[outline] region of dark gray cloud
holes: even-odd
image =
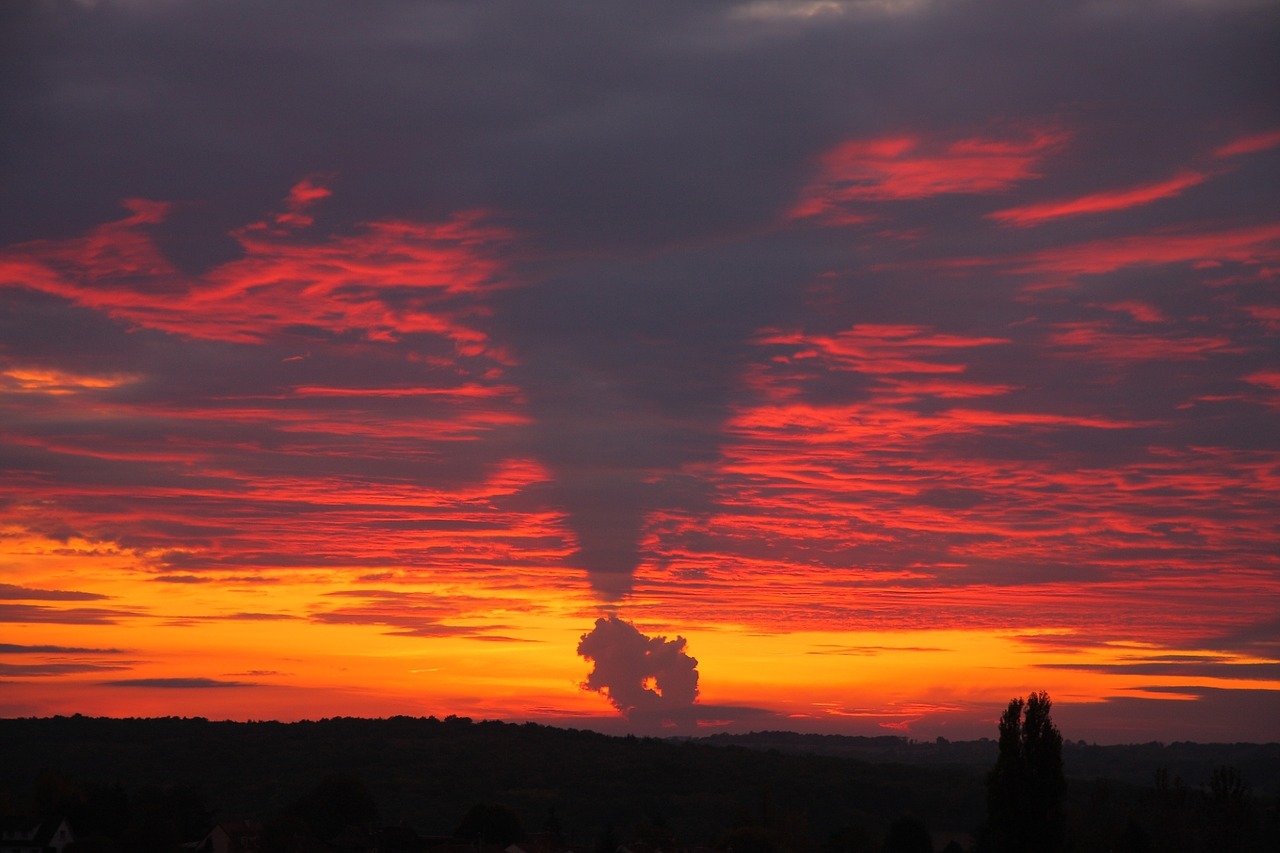
[[[0,643],[0,654],[76,654],[115,655],[127,653],[123,649],[111,648],[99,648],[75,647],[52,645],[27,645],[7,643]]]
[[[1280,679],[1280,662],[1242,662],[1185,656],[1177,660],[1141,660],[1133,662],[1106,664],[1045,663],[1038,666],[1053,669],[1070,669],[1104,673],[1157,676],[1174,676],[1188,678],[1208,678],[1233,680],[1272,681]]]
[[[92,625],[115,624],[123,617],[140,615],[135,611],[121,608],[100,608],[80,607],[54,608],[37,605],[17,604],[0,604],[0,623],[44,623],[78,625]]]
[[[1225,743],[1273,743],[1276,739],[1274,721],[1280,713],[1280,691],[1265,689],[1239,689],[1208,687],[1175,687],[1151,686],[1137,689],[1133,695],[1113,695],[1105,703],[1055,704],[1053,714],[1063,732],[1090,731],[1090,740],[1101,743],[1146,743],[1156,740],[1171,742],[1182,740]]]
[[[145,678],[111,680],[100,682],[103,686],[113,687],[136,688],[184,689],[211,689],[257,687],[263,685],[253,682],[215,679],[203,677],[175,677]]]
[[[72,662],[54,662],[37,664],[18,664],[0,663],[0,675],[20,678],[46,676],[59,676],[83,673],[130,669],[131,667],[123,665],[97,664]]]
[[[504,336],[512,340],[524,363],[514,374],[529,391],[532,448],[553,471],[552,499],[565,509],[579,548],[575,558],[602,596],[613,599],[629,591],[631,574],[640,560],[641,525],[648,512],[665,507],[705,508],[708,497],[686,471],[716,460],[738,372],[743,368],[749,333],[764,324],[782,319],[791,308],[784,284],[800,289],[813,264],[788,264],[780,269],[766,251],[751,249],[736,257],[699,253],[626,266],[589,264],[567,276],[512,295],[499,319]]]
[[[0,583],[0,600],[19,601],[25,600],[58,601],[84,601],[103,600],[110,597],[100,594],[69,590],[52,590],[26,587],[5,583]]]

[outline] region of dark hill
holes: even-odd
[[[424,832],[448,834],[476,802],[500,803],[514,810],[528,830],[539,830],[553,809],[567,837],[589,843],[610,826],[620,837],[658,820],[686,844],[711,844],[735,824],[785,824],[819,839],[860,817],[879,827],[908,812],[937,828],[969,829],[981,819],[984,803],[981,775],[970,768],[926,767],[690,741],[608,736],[586,731],[451,718],[329,719],[316,722],[215,722],[202,719],[113,719],[74,717],[0,720],[0,783],[17,799],[27,796],[45,770],[78,784],[119,785],[128,791],[165,786],[198,789],[216,820],[268,816],[293,803],[328,775],[339,774],[361,780],[374,798],[385,823],[407,822]]]
[[[1256,796],[1266,799],[1280,798],[1280,743],[1260,744],[1247,743],[1211,744],[1184,742],[1100,746],[1079,741],[1064,742],[1064,766],[1069,777],[1088,782],[1102,778],[1139,788],[1152,785],[1156,771],[1162,768],[1173,778],[1181,778],[1191,789],[1208,787],[1215,769],[1228,765],[1240,771]],[[960,741],[936,740],[916,741],[894,736],[877,737],[807,734],[782,731],[766,731],[740,735],[718,734],[702,739],[707,743],[856,759],[871,763],[893,763],[929,767],[964,767],[982,773],[992,766],[997,754],[997,744],[994,740]]]
[[[184,838],[217,821],[276,817],[313,794],[322,779],[353,779],[368,792],[383,825],[408,824],[428,835],[450,835],[479,802],[513,811],[526,832],[557,825],[578,850],[592,850],[599,839],[673,838],[683,846],[716,844],[735,826],[768,830],[778,849],[798,853],[826,849],[838,853],[850,826],[873,838],[882,837],[893,820],[910,814],[934,830],[971,832],[985,819],[985,774],[997,755],[995,742],[915,742],[895,737],[862,738],[771,732],[692,739],[613,737],[587,731],[452,718],[330,719],[313,722],[217,722],[201,719],[111,719],[78,717],[0,720],[0,812],[80,811],[81,825],[108,824],[115,810],[182,810]],[[1155,826],[1167,818],[1153,794],[1154,772],[1164,767],[1166,781],[1181,780],[1176,807],[1189,815],[1202,805],[1215,767],[1232,766],[1260,809],[1273,811],[1280,786],[1280,745],[1149,744],[1129,747],[1100,747],[1068,742],[1063,754],[1069,778],[1069,807],[1081,826],[1113,826],[1117,834],[1135,822]]]

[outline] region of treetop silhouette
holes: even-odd
[[[1028,851],[1059,851],[1064,847],[1064,819],[1062,804],[1066,789],[1062,758],[1063,739],[1050,714],[1052,704],[1047,692],[1030,693],[1025,703],[1021,697],[1011,700],[999,723],[999,756],[987,779],[988,797],[988,820],[992,849],[1000,853],[1024,853]]]

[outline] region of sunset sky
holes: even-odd
[[[70,714],[268,719],[447,714],[654,734],[772,729],[962,739],[990,736],[1008,699],[1047,689],[1064,737],[1100,742],[1280,740],[1280,6],[1270,0],[643,0],[456,0],[4,0],[0,35],[0,716]]]

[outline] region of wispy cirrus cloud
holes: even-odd
[[[64,298],[141,326],[198,338],[251,344],[278,334],[354,335],[371,341],[409,334],[441,335],[466,352],[483,353],[486,335],[464,319],[476,306],[458,303],[458,297],[500,286],[502,265],[494,256],[494,248],[510,241],[511,234],[476,211],[460,213],[441,223],[383,221],[364,224],[358,233],[317,239],[298,233],[313,223],[299,212],[331,193],[308,179],[296,184],[286,200],[286,211],[269,221],[247,224],[233,233],[243,256],[192,278],[171,264],[148,231],[171,215],[172,204],[136,198],[122,202],[131,215],[95,228],[79,239],[34,241],[0,250],[0,279]]]
[[[1055,200],[999,210],[987,216],[1003,224],[1019,227],[1031,227],[1045,222],[1069,217],[1125,210],[1181,195],[1185,190],[1203,183],[1208,176],[1199,172],[1186,170],[1162,181],[1126,188],[1095,193],[1071,199]]]
[[[492,612],[505,610],[509,603],[499,598],[479,600],[420,592],[379,589],[345,590],[328,593],[328,598],[353,599],[355,603],[317,609],[309,618],[319,623],[366,625],[377,626],[394,635],[418,637],[446,637],[455,636],[502,640],[510,639],[493,633],[504,629],[502,624],[473,625],[457,623],[473,621],[479,616],[490,622]]]
[[[1280,130],[1271,130],[1240,137],[1215,149],[1214,155],[1221,158],[1228,158],[1258,153],[1280,146]]]
[[[1231,228],[1181,228],[1135,235],[1094,240],[1078,244],[1042,250],[1012,259],[1012,271],[1022,274],[1062,273],[1075,276],[1104,274],[1127,268],[1173,264],[1188,264],[1206,267],[1229,263],[1254,265],[1275,263],[1280,257],[1280,223],[1270,222],[1256,225]]]
[[[1018,183],[1041,176],[1037,170],[1045,157],[1064,146],[1070,135],[1058,129],[1036,128],[1016,136],[949,139],[924,138],[912,135],[845,141],[824,154],[819,161],[818,175],[803,192],[787,216],[799,220],[813,218],[832,224],[857,224],[871,216],[861,204],[920,199],[953,194],[989,194],[1003,191]]]

